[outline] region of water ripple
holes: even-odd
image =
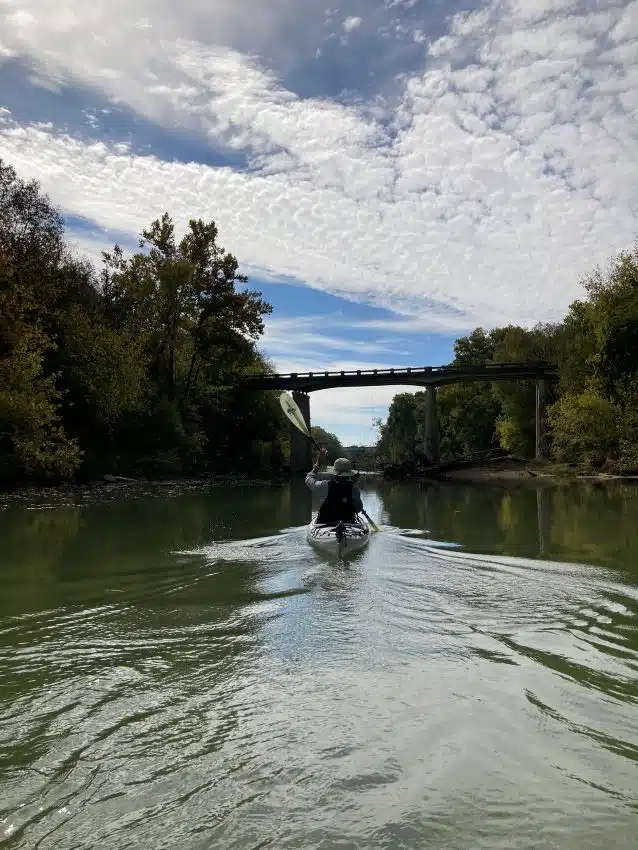
[[[0,619],[0,837],[7,848],[114,848],[409,847],[535,848],[633,847],[636,825],[638,592],[614,573],[591,565],[471,553],[455,544],[387,525],[362,555],[346,565],[321,560],[306,546],[303,526],[251,539],[226,539],[164,553],[162,564],[138,568],[132,562],[109,577],[96,576],[83,599],[76,584],[68,602]]]

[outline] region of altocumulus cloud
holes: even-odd
[[[317,0],[255,4],[247,0],[140,0],[133,6],[123,0],[0,0],[0,65],[21,66],[32,84],[65,95],[81,90],[141,118],[159,131],[178,126],[212,153],[205,161],[175,159],[136,148],[134,136],[123,144],[105,140],[97,120],[81,134],[70,127],[0,110],[0,156],[39,181],[66,213],[91,222],[90,235],[78,232],[79,245],[95,257],[102,232],[134,235],[167,208],[180,227],[193,215],[217,220],[224,244],[237,254],[247,272],[267,279],[289,279],[394,311],[397,321],[379,321],[379,330],[459,332],[475,326],[556,319],[580,293],[579,276],[635,241],[638,206],[638,0],[494,0],[434,22],[418,0],[350,1],[331,11]],[[396,60],[410,43],[422,52],[373,94],[307,98],[296,92],[294,71],[340,40],[353,66],[370,67],[380,41]],[[340,340],[296,324],[294,336],[300,351],[311,344],[336,353]],[[269,333],[274,347],[293,332],[274,320]],[[369,353],[391,360],[390,350]]]

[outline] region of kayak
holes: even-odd
[[[369,541],[370,533],[368,526],[364,522],[329,524],[317,524],[315,518],[307,528],[307,540],[314,547],[321,551],[331,554],[342,556],[353,554],[363,549]]]

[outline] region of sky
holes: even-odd
[[[452,360],[454,339],[474,328],[558,320],[582,291],[582,276],[636,242],[638,203],[638,3],[597,0],[349,0],[331,5],[317,0],[165,0],[0,0],[0,156],[25,179],[36,178],[65,215],[69,238],[78,251],[100,263],[100,251],[116,243],[135,251],[139,232],[167,210],[181,233],[192,216],[216,221],[222,245],[237,256],[242,270],[273,306],[260,347],[280,371],[438,365]],[[321,391],[311,396],[312,422],[337,434],[344,444],[375,442],[374,418],[385,416],[396,387]]]

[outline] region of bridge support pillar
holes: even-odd
[[[427,385],[425,392],[425,429],[424,448],[426,460],[430,464],[438,464],[440,460],[439,431],[436,398],[436,386],[432,385]]]
[[[309,471],[312,465],[312,447],[310,441],[296,428],[291,423],[291,441],[290,464],[291,474],[295,476],[304,475]],[[293,391],[293,399],[298,406],[303,416],[309,430],[311,426],[310,417],[310,399],[307,393],[299,391]]]
[[[536,428],[535,451],[535,456],[537,460],[548,460],[548,448],[546,428],[546,412],[548,389],[548,384],[547,379],[541,378],[536,381]]]

